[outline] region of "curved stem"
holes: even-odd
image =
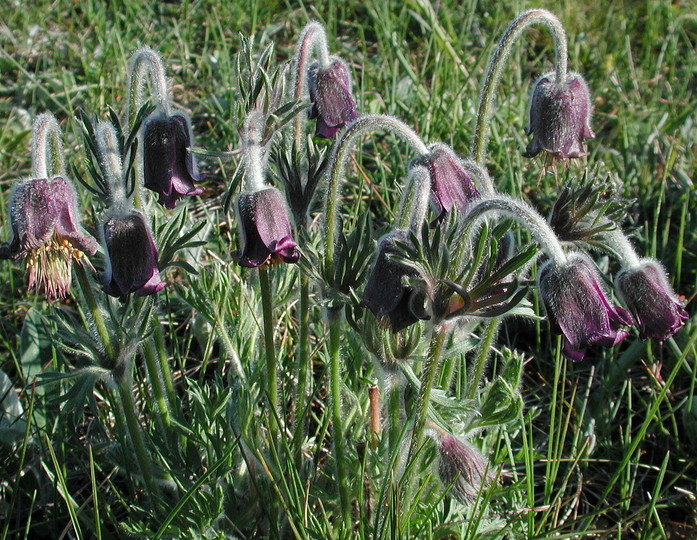
[[[359,118],[347,126],[340,139],[335,143],[329,176],[329,184],[325,199],[326,203],[324,215],[325,266],[329,276],[333,276],[334,270],[335,243],[337,224],[337,209],[339,194],[339,185],[344,176],[344,171],[347,159],[355,141],[360,135],[369,130],[385,129],[397,135],[410,145],[417,154],[424,155],[428,153],[428,149],[426,145],[410,127],[393,117],[384,115],[367,115]]]
[[[326,33],[322,25],[316,21],[312,21],[305,26],[302,31],[298,40],[294,62],[295,81],[294,88],[294,100],[300,100],[304,96],[306,83],[308,64],[313,51],[317,55],[321,68],[328,68],[330,64],[330,60],[327,42]],[[302,123],[304,110],[295,116],[294,123],[294,138],[296,150],[300,148],[302,141]]]
[[[549,225],[535,209],[525,202],[500,194],[495,197],[482,199],[472,204],[464,219],[464,223],[458,244],[460,246],[466,246],[471,235],[484,218],[485,213],[496,212],[512,218],[524,226],[536,240],[545,254],[557,263],[565,263],[567,259],[566,255],[558,239]]]
[[[341,386],[340,363],[341,324],[342,312],[341,308],[328,308],[327,314],[329,333],[330,393],[332,410],[333,438],[336,462],[340,501],[345,530],[350,530],[351,517],[350,500],[345,459],[343,419],[341,411]]]
[[[100,122],[95,131],[98,149],[100,154],[100,163],[109,189],[112,205],[125,205],[127,201],[125,186],[123,179],[123,173],[121,155],[118,145],[118,140],[115,128],[111,122]]]
[[[639,266],[641,264],[640,259],[629,240],[619,228],[603,233],[603,236],[609,246],[617,255],[622,266],[633,267]]]
[[[152,95],[154,99],[156,107],[168,115],[172,112],[164,66],[158,53],[149,47],[141,47],[132,55],[129,67],[129,83],[127,113],[129,126],[133,126],[138,112],[143,103],[143,96],[146,77],[149,77]]]
[[[532,9],[517,16],[509,25],[501,37],[488,64],[480,96],[472,146],[472,157],[478,164],[483,164],[486,157],[486,146],[488,138],[488,127],[491,117],[491,108],[501,76],[503,67],[515,41],[528,26],[535,24],[541,24],[547,26],[550,30],[554,39],[555,57],[554,62],[557,82],[562,82],[566,80],[567,70],[567,43],[565,31],[559,20],[551,12],[541,9]]]
[[[80,288],[86,301],[96,329],[108,358],[112,361],[116,359],[116,353],[112,343],[110,335],[102,312],[93,294],[85,268],[77,263],[74,267]]]
[[[400,209],[397,224],[398,228],[403,229],[408,228],[417,233],[425,220],[426,220],[431,189],[431,177],[428,168],[420,165],[415,165],[410,169],[408,183],[400,203]]]
[[[265,118],[261,112],[254,110],[247,115],[244,125],[244,133],[243,146],[245,165],[245,190],[250,191],[259,191],[266,187],[264,176],[264,165],[261,144],[265,122]]]
[[[36,179],[48,179],[57,176],[65,175],[65,165],[63,155],[62,132],[55,117],[49,113],[43,113],[36,117],[33,124],[32,155],[32,176]]]

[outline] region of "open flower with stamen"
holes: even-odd
[[[92,255],[96,252],[97,244],[93,238],[83,234],[79,224],[79,215],[74,188],[67,179],[58,176],[51,179],[32,179],[20,181],[14,186],[10,198],[10,215],[13,237],[11,241],[0,248],[0,255],[4,258],[13,258],[26,257],[29,290],[38,293],[42,290],[49,301],[65,297],[70,289],[72,273],[72,262],[92,267],[85,255]]]
[[[193,184],[202,180],[190,149],[192,145],[192,135],[190,121],[187,115],[181,112],[170,114],[159,112],[150,116],[143,124],[143,142],[144,186],[158,194],[158,202],[168,209],[173,209],[179,199],[185,196],[195,196],[203,193],[203,189]]]
[[[351,79],[348,67],[343,60],[337,57],[330,57],[328,66],[324,66],[317,62],[312,64],[308,71],[308,89],[312,106],[309,112],[309,118],[317,120],[316,127],[316,135],[321,137],[334,138],[345,125],[358,118],[356,102],[353,96]]]
[[[667,279],[665,270],[659,262],[651,259],[640,259],[636,265],[625,268],[616,276],[615,285],[618,296],[633,315],[639,328],[642,339],[651,338],[663,341],[671,337],[682,328],[689,316],[684,307],[684,303],[677,298]]]
[[[128,210],[124,212],[118,212],[106,219],[102,226],[102,234],[105,248],[107,264],[105,271],[101,277],[104,292],[110,295],[124,299],[132,292],[140,296],[155,294],[164,288],[165,284],[161,279],[158,267],[158,253],[149,227],[144,217],[140,212],[133,210]]]
[[[586,83],[579,73],[570,73],[562,83],[557,83],[555,73],[549,73],[540,78],[535,84],[529,108],[529,124],[526,131],[533,136],[523,155],[527,157],[533,157],[543,150],[557,158],[574,158],[586,155],[584,140],[595,136],[590,126],[591,105],[589,91]]]
[[[629,334],[625,327],[634,324],[629,312],[611,303],[602,287],[594,265],[586,256],[576,253],[568,256],[566,262],[550,261],[542,266],[538,274],[538,285],[552,328],[564,336],[564,354],[576,362],[584,359],[586,347],[597,344],[607,347],[615,346]]]

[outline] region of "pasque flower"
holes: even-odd
[[[397,230],[382,237],[378,243],[376,259],[364,291],[362,303],[387,327],[394,333],[398,332],[420,320],[426,320],[430,318],[424,307],[426,296],[425,291],[414,287],[406,282],[410,278],[418,278],[417,271],[391,259],[390,255],[398,255],[400,251],[395,242],[409,243],[407,235],[404,231]]]
[[[344,61],[336,57],[330,57],[330,64],[325,67],[318,63],[314,63],[310,66],[308,74],[308,89],[312,106],[309,112],[309,118],[317,118],[316,129],[316,135],[327,138],[333,138],[348,123],[358,118],[356,102],[352,93],[352,85],[349,70]]]
[[[465,504],[475,498],[484,485],[494,477],[488,469],[488,461],[472,446],[459,438],[448,433],[440,433],[437,440],[439,453],[438,458],[438,471],[442,482],[447,485],[452,485],[451,492],[459,501]]]
[[[642,339],[651,338],[663,341],[671,337],[682,327],[689,316],[682,302],[678,300],[669,283],[662,265],[656,261],[648,259],[640,259],[639,264],[624,269],[616,276],[615,285],[618,296],[633,315],[639,328]]]
[[[583,255],[576,253],[568,256],[565,262],[551,261],[542,266],[538,275],[538,285],[552,328],[564,336],[564,354],[575,361],[583,360],[586,346],[597,344],[608,347],[614,346],[628,336],[628,332],[624,327],[633,324],[632,316],[625,310],[610,303],[599,281],[599,277],[592,262]]]
[[[594,134],[590,126],[591,103],[587,84],[579,73],[570,73],[563,82],[557,83],[555,73],[550,73],[540,78],[535,84],[529,108],[529,124],[526,131],[533,136],[524,153],[524,157],[533,157],[543,150],[558,158],[574,158],[585,156],[584,139],[593,138]]]
[[[106,255],[106,268],[101,277],[104,293],[123,299],[130,293],[136,293],[139,297],[159,292],[166,285],[161,279],[158,267],[158,253],[149,227],[144,217],[140,212],[133,210],[128,210],[124,212],[117,212],[106,219],[102,225],[102,233]]]
[[[301,258],[293,237],[287,211],[280,191],[272,187],[266,187],[255,191],[245,191],[239,194],[236,204],[241,246],[237,256],[239,264],[249,267],[259,267],[269,263],[276,263],[280,262],[295,263]]]
[[[410,164],[410,168],[418,165],[424,166],[430,171],[432,200],[438,211],[438,219],[442,219],[446,213],[454,207],[463,212],[472,200],[479,198],[480,194],[474,183],[474,177],[480,174],[487,174],[472,162],[463,162],[450,147],[444,144],[437,143],[430,146],[428,154],[414,159]]]
[[[93,238],[83,234],[79,224],[79,215],[74,188],[66,178],[59,176],[50,179],[42,178],[19,181],[14,187],[10,196],[10,217],[13,236],[10,242],[0,247],[0,257],[16,259],[25,255],[29,290],[35,292],[43,291],[49,300],[61,299],[67,295],[71,284],[71,263],[75,262],[91,266],[85,255],[91,256],[96,252],[97,244]]]
[[[188,116],[181,112],[172,113],[156,112],[144,121],[143,128],[143,160],[144,186],[158,194],[158,202],[168,209],[173,209],[180,197],[199,195],[204,192],[202,188],[193,184],[203,179],[198,172],[194,158],[190,150],[192,143],[191,125]]]

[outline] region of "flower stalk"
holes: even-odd
[[[541,9],[532,9],[521,14],[512,21],[502,35],[488,64],[480,95],[475,125],[471,154],[474,161],[482,166],[486,160],[486,147],[488,140],[488,126],[491,119],[492,107],[505,63],[512,49],[514,43],[526,28],[534,24],[541,24],[549,28],[553,36],[555,53],[554,64],[557,82],[566,81],[567,71],[567,41],[565,32],[559,20],[551,12]],[[492,185],[488,194],[494,193]]]
[[[58,175],[62,176],[65,175],[65,165],[63,155],[62,133],[55,117],[49,113],[45,113],[36,117],[33,124],[33,133],[31,154],[32,156],[32,177],[36,179],[48,179]]]

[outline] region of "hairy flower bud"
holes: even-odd
[[[585,347],[596,344],[608,347],[615,346],[629,335],[624,326],[629,326],[633,323],[631,315],[625,310],[610,303],[601,285],[594,264],[584,256],[578,253],[570,255],[565,263],[557,263],[550,261],[542,266],[538,274],[538,285],[553,330],[564,335],[564,354],[576,362],[582,360],[585,355]]]
[[[488,470],[488,461],[471,445],[457,437],[447,433],[440,433],[437,440],[439,453],[438,458],[438,471],[442,482],[447,485],[452,485],[451,494],[463,504],[470,502],[476,497],[483,485],[492,480],[493,476]]]
[[[189,117],[180,111],[168,116],[161,112],[151,115],[143,124],[143,140],[144,186],[158,194],[158,202],[168,209],[173,209],[180,197],[200,195],[204,189],[193,185],[203,178],[198,172],[194,158],[190,150],[193,142]]]
[[[0,250],[0,256],[13,259],[26,256],[29,290],[36,292],[43,291],[49,301],[67,296],[71,283],[71,262],[77,262],[91,266],[85,255],[92,255],[96,252],[97,244],[93,238],[83,234],[80,227],[76,196],[73,186],[68,180],[62,177],[55,177],[51,179],[32,179],[20,181],[14,186],[10,198],[10,215],[13,237],[9,244],[4,244]]]
[[[166,285],[161,279],[158,267],[158,253],[149,227],[143,215],[139,211],[132,210],[124,215],[114,215],[106,219],[102,226],[107,265],[105,271],[101,277],[103,284],[103,290],[109,295],[125,299],[128,294],[135,293],[139,296],[154,294],[160,291]]]
[[[587,138],[595,138],[590,126],[591,103],[587,84],[579,73],[570,73],[563,83],[557,83],[555,73],[549,73],[540,78],[535,84],[529,108],[529,124],[526,131],[534,137],[523,155],[527,157],[533,157],[543,150],[558,158],[574,158],[586,155],[583,141]]]
[[[312,106],[309,113],[311,119],[317,118],[316,129],[316,135],[327,138],[333,138],[348,123],[358,118],[356,102],[352,94],[352,85],[348,66],[340,59],[336,57],[330,57],[331,63],[327,68],[321,67],[319,63],[315,63],[310,66],[308,74],[308,89]]]
[[[669,283],[664,269],[659,262],[648,259],[642,259],[639,265],[624,269],[616,276],[615,285],[617,294],[635,318],[642,339],[651,338],[663,341],[671,337],[682,327],[689,316],[682,302],[678,300]]]
[[[255,191],[245,191],[239,194],[236,203],[241,247],[238,253],[238,261],[242,266],[253,267],[259,267],[268,263],[276,263],[280,262],[295,263],[301,257],[293,238],[290,223],[285,205],[281,194],[277,189],[270,187]]]

